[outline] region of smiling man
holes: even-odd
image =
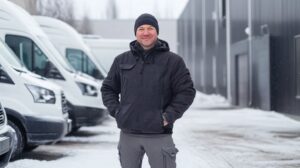
[[[146,152],[151,168],[176,168],[175,160],[178,149],[176,148],[172,138],[173,127],[176,120],[179,119],[192,103],[195,96],[195,90],[188,70],[182,58],[174,53],[170,52],[168,43],[158,38],[159,30],[158,22],[155,17],[149,14],[143,14],[135,20],[134,31],[137,40],[130,43],[130,50],[117,56],[101,88],[103,100],[109,111],[111,116],[115,118],[118,126],[121,130],[118,148],[119,152],[120,161],[122,168],[141,168],[143,157]]]

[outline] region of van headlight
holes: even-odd
[[[35,103],[42,103],[55,104],[56,100],[55,95],[53,91],[45,88],[33,85],[25,84],[27,88],[30,92],[33,97]]]
[[[90,96],[94,96],[94,97],[98,96],[98,93],[97,88],[91,85],[83,83],[77,82],[76,82],[80,89],[83,95]]]

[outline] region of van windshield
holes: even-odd
[[[88,56],[88,55],[84,53],[84,51],[77,49],[73,49],[69,48],[67,49],[66,50],[66,56],[69,62],[75,69],[79,71],[87,74],[94,77],[95,78],[101,80],[105,79],[104,78],[103,74],[101,72],[94,63]]]
[[[61,57],[61,55],[49,40],[44,37],[39,36],[39,38],[49,50],[54,57],[57,61],[58,62],[68,71],[74,73],[76,71],[62,55]]]
[[[24,70],[26,69],[25,67],[20,61],[11,49],[0,39],[0,56],[5,58],[4,59],[12,66],[12,67],[20,70]]]

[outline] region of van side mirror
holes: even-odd
[[[0,67],[0,83],[14,84],[14,82],[12,80],[3,68],[1,64]]]
[[[47,78],[59,79],[60,80],[65,80],[64,78],[52,62],[49,61],[48,60],[44,69],[44,74],[43,76]]]
[[[97,79],[102,80],[104,79],[104,77],[101,72],[97,69],[93,69],[92,74],[93,77]]]

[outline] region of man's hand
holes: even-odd
[[[169,124],[165,116],[165,112],[162,116],[163,118],[163,126],[167,126]]]
[[[167,126],[169,124],[168,121],[164,120],[163,123],[164,126]]]

